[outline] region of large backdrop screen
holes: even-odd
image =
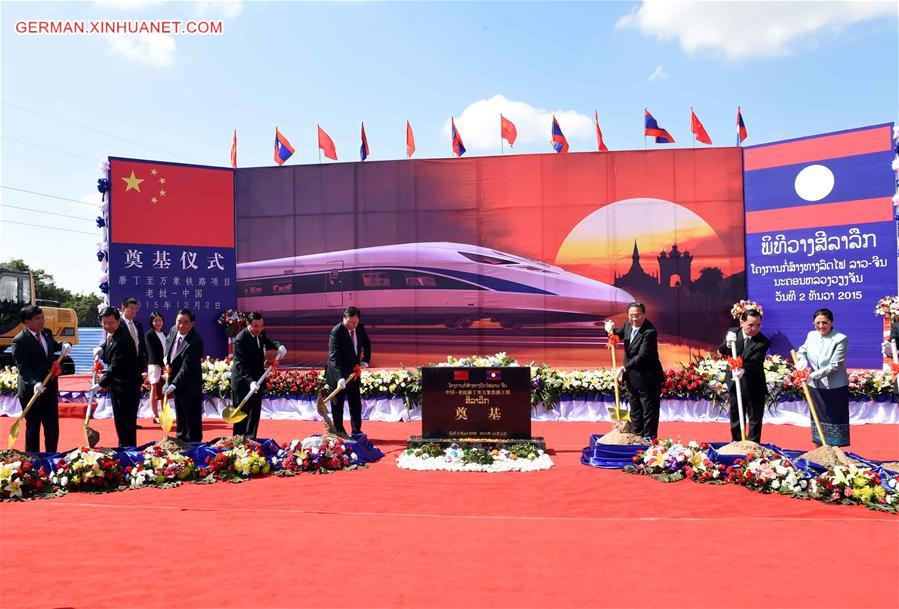
[[[834,327],[849,337],[848,366],[873,369],[881,366],[882,320],[873,313],[878,299],[897,292],[897,235],[891,198],[895,191],[895,175],[892,169],[892,123],[749,147],[745,151],[747,257],[749,266],[748,285],[750,297],[766,305],[765,330],[773,339],[773,351],[785,354],[802,344],[812,327],[813,312],[824,307],[834,312]]]
[[[609,362],[601,322],[610,316],[622,323],[627,302],[645,301],[649,318],[660,329],[665,363],[687,360],[690,350],[718,345],[729,322],[730,305],[745,294],[743,186],[740,148],[698,150],[646,151],[350,163],[237,170],[236,175],[238,304],[241,310],[262,310],[269,334],[288,344],[290,364],[321,365],[327,357],[327,334],[349,304],[359,307],[373,340],[373,366],[417,365],[444,360],[446,356],[506,351],[521,361],[542,361],[561,366],[596,366]]]

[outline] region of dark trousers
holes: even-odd
[[[177,437],[182,440],[192,442],[201,442],[203,433],[202,424],[202,415],[203,411],[202,398],[202,394],[184,394],[176,390],[174,393],[175,401],[175,408],[177,420]]]
[[[257,437],[259,424],[261,416],[261,411],[262,397],[258,391],[248,400],[243,409],[243,411],[247,413],[247,417],[233,426],[233,435],[240,435],[252,437]],[[247,394],[237,394],[236,391],[233,395],[232,404],[236,407]]]
[[[46,452],[57,452],[59,433],[58,398],[57,391],[49,390],[41,394],[41,395],[25,417],[25,452],[33,453],[40,452],[40,432],[43,425],[45,449]],[[30,395],[28,398],[20,397],[21,406],[24,409],[30,399]]]
[[[658,430],[660,411],[660,399],[661,387],[657,385],[635,387],[628,381],[628,388],[630,395],[630,414],[633,433],[645,437],[655,438],[658,434]]]
[[[744,415],[748,418],[748,423],[746,431],[746,439],[757,443],[761,443],[762,420],[763,420],[765,403],[765,396],[757,397],[753,398],[744,385],[742,394],[743,400]],[[735,390],[730,392],[730,407],[729,411],[731,427],[731,433],[732,441],[740,441],[741,437],[738,404]]]
[[[351,433],[356,434],[361,433],[362,419],[362,410],[360,389],[361,383],[357,380],[347,384],[345,390],[333,398],[331,402],[331,409],[332,417],[335,427],[338,432],[345,433],[343,422],[344,399],[348,401],[351,420]]]
[[[112,406],[119,447],[133,447],[137,445],[136,429],[138,425],[136,421],[140,402],[140,396],[139,392],[130,391],[124,392],[111,391],[109,395]]]

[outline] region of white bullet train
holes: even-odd
[[[388,325],[444,325],[451,328],[466,328],[479,319],[489,319],[507,328],[575,321],[597,321],[619,312],[633,299],[626,291],[567,271],[559,267],[484,247],[448,242],[432,242],[389,245],[237,264],[238,304],[241,310],[264,312],[267,321],[279,324],[330,324],[346,306],[360,307],[366,323]]]

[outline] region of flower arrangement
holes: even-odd
[[[0,369],[0,393],[16,393],[17,389],[17,368],[13,366],[5,366]]]
[[[169,452],[157,445],[152,445],[142,452],[142,462],[133,467],[125,468],[130,488],[138,488],[146,486],[175,486],[184,481],[192,479],[196,474],[196,469],[193,459],[182,454]]]
[[[118,459],[108,454],[90,449],[80,448],[72,451],[59,460],[50,477],[51,482],[62,490],[71,491],[106,491],[115,489],[122,485],[124,473],[121,463]]]
[[[896,478],[891,478],[888,483],[889,488],[884,488],[879,474],[870,468],[850,465],[835,465],[816,479],[819,490],[819,497],[822,501],[846,504],[861,504],[871,509],[893,512],[899,511],[899,491]]]
[[[421,401],[421,376],[418,372],[403,368],[399,369],[365,370],[361,376],[361,393],[364,396],[391,395],[404,396],[408,409]]]
[[[731,307],[731,316],[737,321],[743,313],[748,310],[754,310],[763,315],[763,309],[759,303],[749,300],[740,300]]]
[[[789,459],[781,455],[758,455],[751,453],[746,455],[746,459],[737,459],[732,466],[727,468],[728,481],[735,484],[760,492],[782,494],[800,498],[811,497],[817,495],[817,484],[814,478],[795,467]]]
[[[351,469],[357,467],[357,457],[353,450],[351,444],[346,444],[341,438],[329,435],[325,437],[319,436],[311,436],[301,440],[295,439],[288,444],[284,444],[277,454],[272,458],[283,471],[296,473],[303,472],[310,472],[325,473],[345,469]]]
[[[202,362],[203,391],[207,395],[222,398],[231,396],[231,370],[232,356],[229,356],[222,360],[216,360],[207,356]]]
[[[655,438],[652,445],[645,450],[638,451],[633,458],[634,465],[625,467],[624,472],[650,476],[664,482],[674,482],[686,478],[699,482],[718,482],[724,479],[724,467],[713,462],[708,455],[709,445],[691,440],[685,444],[669,438],[660,440]]]
[[[268,475],[271,471],[271,466],[258,442],[247,439],[241,442],[235,442],[234,439],[229,438],[216,443],[215,448],[221,450],[213,457],[207,457],[207,466],[198,470],[198,477],[203,478],[241,482],[251,478]]]
[[[875,307],[875,314],[888,319],[893,322],[899,321],[899,296],[893,296],[887,295],[878,301]]]
[[[473,355],[461,358],[457,358],[453,356],[448,356],[446,362],[437,363],[436,366],[443,367],[510,367],[519,366],[519,363],[505,352],[500,352],[490,356]]]
[[[28,499],[38,495],[51,492],[53,488],[49,477],[43,467],[36,468],[32,462],[25,458],[12,458],[0,462],[0,500]]]
[[[420,471],[459,471],[496,473],[516,471],[521,472],[546,470],[554,466],[551,458],[534,444],[526,443],[514,444],[507,447],[490,449],[480,448],[462,448],[456,443],[445,449],[435,443],[427,443],[419,447],[408,449],[399,455],[397,462],[398,468]]]
[[[265,387],[267,394],[271,396],[315,396],[320,389],[325,388],[324,372],[315,370],[281,369],[275,369],[268,376]]]
[[[247,324],[246,313],[232,309],[228,309],[219,316],[218,324],[224,327],[227,335],[232,340]]]

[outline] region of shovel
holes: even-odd
[[[338,386],[326,397],[322,399],[321,390],[319,390],[317,397],[317,412],[323,417],[328,433],[332,434],[336,434],[336,429],[326,406],[331,400],[344,389]],[[352,372],[346,379],[344,383],[348,384],[356,379],[356,372]]]
[[[222,417],[225,422],[231,424],[235,424],[245,419],[249,415],[242,410],[251,397],[257,392],[272,370],[278,365],[275,363],[268,367],[256,382],[257,389],[248,392],[236,408],[232,406],[224,409]],[[283,356],[277,355],[274,362],[278,362]]]
[[[174,419],[174,415],[171,407],[169,403],[169,394],[165,394],[163,397],[163,402],[162,409],[159,414],[159,421],[162,429],[166,434],[171,430]],[[170,376],[170,366],[166,366],[165,371],[165,381],[168,385]]]
[[[11,428],[9,433],[8,444],[8,448],[12,449],[19,435],[21,423],[24,418],[36,402],[41,394],[34,393],[29,401]],[[55,361],[50,370],[45,377],[42,384],[45,386],[54,375],[54,371],[60,370],[61,360],[69,353],[64,348],[60,355]]]
[[[738,409],[739,422],[741,437],[741,441],[746,441],[746,424],[744,418],[744,409],[742,392],[740,379],[733,379],[735,386]],[[736,344],[731,342],[732,360],[737,362]],[[742,363],[742,359],[738,360]]]
[[[617,421],[631,421],[629,411],[625,411],[621,408],[620,399],[620,391],[617,373],[617,360],[616,349],[618,342],[618,336],[610,332],[608,344],[611,352],[613,372],[613,379],[615,402],[615,408],[608,408],[609,414]]]
[[[807,384],[808,369],[806,368],[803,375],[800,377],[805,397],[814,421],[822,446],[827,446],[827,442],[820,423],[812,397]],[[796,350],[791,350],[791,354],[794,364],[798,361]]]
[[[98,444],[101,434],[89,426],[92,414],[92,408],[93,402],[96,392],[93,388],[96,384],[98,372],[101,365],[98,358],[95,357],[91,380],[91,389],[88,396],[86,413],[83,423],[83,431],[85,441],[89,448],[93,448]]]

